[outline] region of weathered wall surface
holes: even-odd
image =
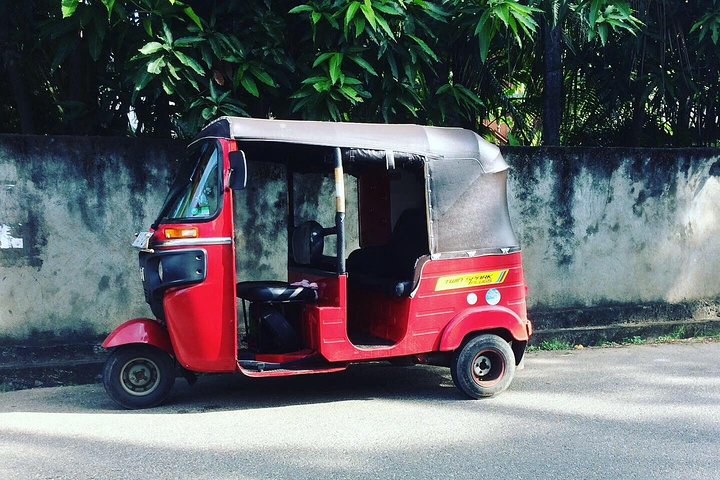
[[[720,286],[716,273],[720,268],[720,212],[720,150],[538,149],[510,148],[503,151],[511,165],[510,204],[515,228],[522,242],[532,317],[540,328],[563,328],[605,324],[629,319],[617,314],[617,308],[632,312],[638,318],[662,314],[669,318],[716,318]],[[55,335],[99,335],[107,332],[129,317],[149,315],[138,278],[136,253],[129,245],[135,232],[147,228],[158,211],[169,186],[173,159],[182,154],[183,146],[174,142],[132,139],[0,136],[0,339],[22,339],[37,333]],[[282,186],[282,172],[267,172],[268,184],[262,189],[251,186],[236,205],[244,212],[238,223],[237,246],[246,254],[238,257],[239,275],[245,278],[280,277],[287,253],[285,229],[276,223],[274,213],[287,207]],[[332,223],[332,184],[298,185],[299,196],[327,190],[328,204],[308,205],[298,219],[327,216]],[[353,210],[347,224],[357,224]]]
[[[536,313],[551,310],[626,306],[633,312],[629,320],[656,315],[672,321],[674,316],[701,319],[717,318],[720,293],[720,243],[716,242],[720,234],[720,149],[657,149],[508,148],[504,153],[512,168],[509,198],[515,226],[523,247],[526,274],[530,290],[530,305]],[[558,314],[542,316],[540,327],[551,328],[611,323],[617,315],[610,310],[591,310],[582,318]]]
[[[47,333],[66,336],[78,333],[90,334],[108,331],[123,319],[147,314],[137,271],[137,256],[129,247],[134,233],[147,228],[157,213],[168,188],[169,166],[182,147],[174,142],[127,139],[26,136],[0,136],[0,227],[4,237],[19,248],[0,248],[0,338],[23,338],[35,333]]]

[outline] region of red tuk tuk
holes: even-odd
[[[103,372],[103,383],[110,397],[124,408],[144,408],[157,405],[167,398],[179,369],[191,381],[195,373],[236,372],[253,377],[339,372],[352,363],[385,360],[449,366],[455,385],[470,398],[489,397],[506,389],[523,357],[532,328],[526,313],[526,291],[519,244],[511,226],[506,197],[507,166],[497,148],[467,129],[398,125],[269,120],[223,117],[204,128],[189,146],[189,153],[154,225],[135,239],[146,300],[156,318],[134,318],[115,329],[102,344],[111,351]],[[263,215],[287,226],[287,278],[237,280],[236,261],[252,262],[257,232],[242,230],[247,182],[268,162],[281,167],[284,173],[282,199]],[[330,190],[302,184],[304,176],[319,176],[333,185]],[[308,197],[317,202],[299,213],[298,202]],[[346,188],[355,193],[347,202],[354,215],[346,217]],[[346,256],[347,244],[357,247]]]

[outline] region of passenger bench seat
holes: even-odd
[[[429,253],[427,227],[425,216],[421,209],[408,209],[401,214],[394,228],[389,245],[362,248],[351,253],[347,261],[349,287],[380,292],[393,297],[406,297],[410,295],[413,285],[415,263],[418,258]]]

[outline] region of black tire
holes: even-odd
[[[120,406],[127,409],[139,409],[157,406],[167,398],[174,384],[175,378],[175,367],[173,358],[163,351],[155,347],[139,344],[133,344],[119,347],[115,349],[105,363],[103,371],[103,382],[105,389],[112,400]]]
[[[451,372],[454,383],[461,391],[471,398],[477,399],[496,395],[507,389],[512,381],[515,370],[515,359],[514,354],[508,342],[496,335],[484,334],[472,338],[455,352],[451,366]]]

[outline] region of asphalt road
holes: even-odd
[[[466,400],[454,389],[447,369],[431,367],[392,367],[381,364],[357,366],[341,374],[253,380],[235,376],[204,377],[192,388],[179,378],[168,405],[136,413],[115,409],[100,385],[50,388],[0,393],[0,479],[30,478],[254,478],[335,478],[469,478],[586,479],[595,478],[720,479],[720,343],[673,345],[653,345],[530,354],[509,390],[495,398],[478,401]]]

